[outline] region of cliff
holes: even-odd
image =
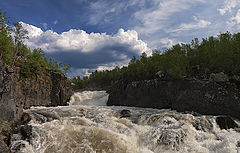
[[[11,128],[20,121],[23,113],[23,109],[31,108],[29,107],[34,106],[52,106],[67,105],[67,103],[70,99],[70,96],[73,94],[70,81],[66,78],[63,74],[49,70],[43,70],[39,73],[26,78],[23,78],[20,74],[20,67],[14,66],[7,66],[4,62],[0,60],[0,150],[6,150],[3,152],[7,152],[6,146],[3,142],[9,144],[9,139],[12,132]],[[9,126],[3,126],[7,124]]]
[[[228,115],[240,119],[240,92],[239,87],[235,84],[228,81],[224,81],[220,82],[205,80],[167,80],[153,79],[155,80],[150,80],[131,82],[124,81],[122,80],[117,83],[108,91],[110,95],[108,100],[107,105],[115,105],[141,107],[148,107],[162,109],[171,109],[176,110],[182,112],[190,111],[208,115]]]

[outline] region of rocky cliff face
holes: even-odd
[[[32,106],[52,106],[67,105],[67,103],[70,99],[70,96],[73,94],[70,81],[63,75],[59,73],[48,70],[43,71],[37,75],[32,76],[28,78],[22,78],[20,74],[20,68],[18,67],[8,66],[0,60],[0,150],[3,150],[4,145],[3,142],[8,143],[9,136],[12,131],[9,128],[15,124],[20,120],[23,113],[23,109],[26,109]],[[3,122],[9,123],[10,126],[8,128],[3,128]],[[3,131],[2,129],[7,129]],[[4,149],[7,150],[7,148]]]
[[[29,78],[22,79],[19,75],[19,73],[14,73],[13,76],[13,83],[11,87],[11,95],[17,104],[18,105],[24,108],[28,108],[32,106],[56,106],[67,105],[67,103],[70,99],[70,96],[73,94],[70,81],[63,75],[57,72],[49,71],[43,71],[43,72],[37,75],[29,77]]]
[[[21,78],[20,73],[20,68],[16,67],[11,67],[6,65],[0,61],[0,113],[1,119],[9,121],[17,120],[21,116],[22,108],[28,108],[32,106],[53,106],[66,105],[69,100],[71,95],[73,94],[70,81],[63,75],[57,72],[50,71],[44,71],[36,75],[32,76],[28,78]]]
[[[126,81],[120,81],[113,86],[109,91],[110,95],[108,100],[107,105],[119,105],[141,107],[147,107],[163,109],[172,109],[183,112],[187,111],[191,111],[196,112],[201,114],[218,115],[229,115],[236,118],[240,119],[240,90],[236,85],[229,82],[200,81],[192,81],[177,80],[165,81],[156,79],[154,80],[141,81],[129,83]]]

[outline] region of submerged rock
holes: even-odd
[[[131,114],[130,110],[129,110],[123,109],[125,110],[120,111],[120,118],[130,117],[131,115]]]
[[[227,116],[218,116],[217,118],[216,116],[216,121],[220,128],[221,129],[227,129],[225,130],[232,128],[238,128],[239,126],[238,125],[231,117]]]

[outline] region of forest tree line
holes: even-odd
[[[69,64],[65,64],[59,63],[54,60],[51,58],[47,58],[44,54],[43,50],[39,48],[32,50],[29,48],[23,43],[25,39],[28,39],[28,31],[24,29],[20,22],[11,23],[4,13],[3,14],[0,10],[0,59],[4,61],[7,65],[17,66],[21,68],[21,76],[24,77],[29,77],[42,71],[43,70],[52,70],[65,74],[70,71],[70,66]]]
[[[79,76],[74,77],[71,79],[75,89],[80,89],[90,87],[105,87],[110,86],[118,80],[123,79],[130,81],[128,82],[135,81],[152,79],[156,78],[156,73],[160,72],[169,78],[174,79],[186,79],[197,78],[201,79],[208,78],[211,73],[216,73],[223,72],[231,78],[236,78],[240,76],[240,33],[232,34],[229,32],[224,33],[220,33],[217,37],[212,36],[204,38],[200,41],[196,38],[192,40],[190,44],[177,44],[173,46],[165,51],[153,50],[151,56],[147,56],[146,53],[142,53],[139,59],[134,56],[131,60],[128,65],[121,68],[117,67],[112,70],[96,71],[89,75],[82,78]]]

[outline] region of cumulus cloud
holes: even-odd
[[[193,23],[183,23],[176,29],[169,30],[169,32],[173,32],[186,31],[196,29],[204,28],[211,24],[211,22],[209,21],[204,20],[200,19],[199,19],[195,16],[193,17],[195,22]]]
[[[72,29],[66,32],[59,34],[51,30],[43,31],[39,28],[22,22],[24,28],[29,31],[29,39],[25,42],[31,49],[36,48],[42,48],[48,56],[54,57],[56,59],[62,62],[71,64],[73,68],[78,69],[95,69],[112,68],[116,66],[121,66],[127,64],[130,59],[134,56],[139,56],[142,52],[146,52],[149,56],[151,54],[151,50],[148,48],[147,44],[138,38],[138,33],[133,30],[129,30],[125,31],[121,29],[114,35],[109,35],[105,33],[87,33],[82,30]]]
[[[129,63],[130,59],[127,59],[122,61],[116,62],[111,62],[106,64],[102,64],[97,66],[93,68],[89,67],[90,68],[72,68],[72,72],[71,76],[75,76],[80,75],[81,77],[86,76],[88,76],[93,72],[97,70],[97,71],[110,70],[116,67],[116,66],[120,67],[125,66]]]
[[[224,5],[222,8],[218,9],[219,13],[222,15],[223,15],[228,12],[230,12],[231,14],[232,10],[232,9],[237,8],[235,7],[240,6],[240,1],[238,0],[225,0]]]

